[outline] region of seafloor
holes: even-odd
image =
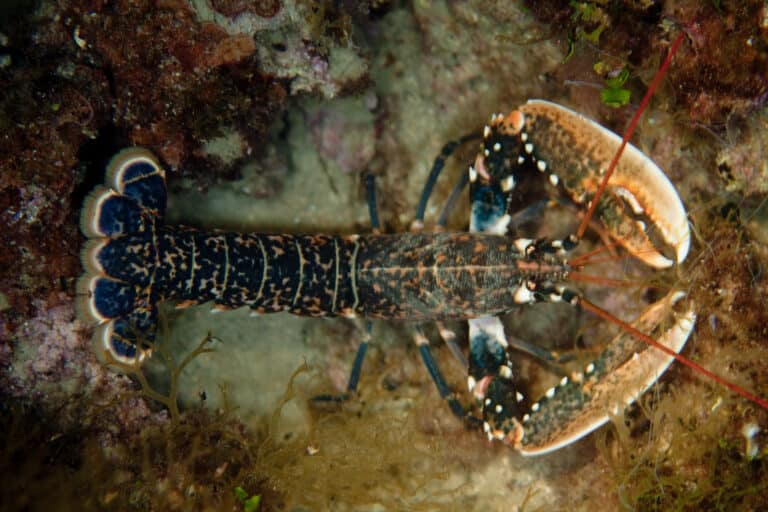
[[[687,207],[694,235],[689,259],[671,271],[652,272],[624,259],[606,262],[596,273],[633,281],[609,290],[586,288],[585,293],[625,320],[672,285],[686,291],[699,320],[683,354],[760,397],[768,397],[768,244],[768,109],[768,5],[764,2],[625,1],[565,2],[253,0],[53,1],[4,3],[0,8],[0,320],[0,424],[2,432],[0,508],[6,510],[257,510],[289,510],[764,510],[768,501],[768,411],[693,371],[675,364],[643,398],[596,433],[551,455],[528,459],[462,425],[444,404],[420,362],[409,323],[376,321],[358,394],[342,405],[320,406],[311,397],[342,391],[364,325],[346,319],[307,319],[280,314],[251,317],[246,309],[212,314],[210,305],[164,311],[159,347],[140,373],[102,366],[89,342],[94,328],[74,316],[80,251],[85,241],[77,226],[86,193],[102,182],[105,162],[122,146],[141,145],[154,151],[169,169],[168,223],[244,231],[345,234],[370,231],[362,176],[376,174],[384,231],[406,231],[431,164],[446,142],[483,126],[492,112],[506,112],[534,97],[562,103],[622,133],[676,35],[686,34],[632,141],[666,171]],[[610,337],[610,329],[585,313],[561,306],[520,309],[504,321],[508,332],[573,357],[572,367],[543,366],[521,354],[518,363],[535,396],[569,370],[588,363]],[[561,203],[527,225],[531,236],[563,236],[575,228],[580,212]],[[431,225],[474,151],[464,146],[449,163],[426,213]],[[429,325],[438,362],[463,403],[466,376]],[[467,229],[466,198],[451,217],[450,229]],[[462,340],[467,327],[450,323]],[[590,234],[584,247],[600,243]]]

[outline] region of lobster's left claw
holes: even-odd
[[[686,212],[676,190],[661,169],[649,158],[633,145],[627,144],[607,188],[597,212],[612,236],[634,255],[650,266],[664,268],[683,261],[689,252],[690,234]],[[565,190],[576,202],[585,203],[591,200],[611,160],[621,144],[621,137],[582,115],[556,104],[540,100],[530,100],[519,109],[525,116],[525,129],[535,157],[545,162],[550,172],[556,173]],[[668,258],[662,251],[670,253]]]
[[[522,455],[531,456],[546,454],[573,443],[598,428],[634,401],[659,379],[673,361],[674,357],[652,347],[626,333],[620,333],[606,348],[595,361],[586,368],[584,372],[572,376],[549,390],[542,399],[530,406],[533,413],[522,418],[524,436],[515,446]],[[684,302],[685,293],[673,290],[664,298],[648,307],[633,324],[635,328],[650,333],[658,342],[676,353],[681,351],[694,328],[696,317],[692,305]]]

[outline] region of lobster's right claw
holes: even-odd
[[[690,234],[686,211],[674,187],[661,169],[635,146],[627,144],[611,178],[597,213],[611,235],[636,257],[655,268],[664,268],[683,261],[689,252]],[[578,113],[556,104],[540,100],[530,100],[519,109],[525,116],[525,129],[534,157],[546,163],[547,168],[555,172],[565,191],[578,203],[587,203],[594,195],[610,162],[622,142],[622,138],[606,128]]]

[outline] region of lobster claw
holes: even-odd
[[[505,441],[515,446],[522,455],[531,456],[546,454],[570,444],[600,427],[634,401],[656,382],[674,360],[673,356],[649,346],[627,333],[621,333],[612,341],[594,362],[581,372],[564,379],[530,407],[534,414],[524,416],[522,420],[523,435],[509,436]],[[696,320],[693,305],[684,301],[685,293],[674,290],[661,300],[649,306],[632,324],[636,328],[649,333],[660,343],[676,354],[681,351],[692,331]]]
[[[686,212],[676,190],[661,169],[635,146],[627,143],[596,212],[608,230],[628,251],[652,267],[665,268],[684,260],[689,250],[690,234]],[[525,116],[524,129],[536,160],[545,162],[548,169],[557,176],[559,182],[574,201],[581,204],[587,203],[593,197],[608,166],[621,143],[621,137],[584,116],[562,106],[542,100],[530,100],[518,110]]]

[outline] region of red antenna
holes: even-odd
[[[657,89],[673,58],[682,43],[685,34],[681,32],[677,37],[673,43],[668,54],[654,78],[623,136],[622,142],[615,154],[594,197],[593,198],[587,211],[579,226],[576,234],[578,238],[581,238],[586,230],[589,223],[595,212],[599,198],[602,196],[623,152],[637,125],[642,114],[645,110],[651,98]]]
[[[598,202],[602,196],[624,150],[651,98],[657,89],[673,58],[681,45],[684,38],[684,33],[680,33],[673,42],[668,54],[650,85],[646,93],[623,136],[622,142],[611,161],[600,185],[590,204],[586,213],[577,230],[576,237],[581,238],[596,210]],[[750,401],[768,410],[768,401],[755,395],[719,376],[687,358],[677,353],[625,322],[619,319],[585,299],[580,299],[579,303],[581,307],[604,319],[613,323],[636,338],[659,350],[673,357],[681,363],[710,378]]]
[[[617,325],[627,333],[674,358],[681,363],[706,376],[726,387],[743,397],[757,404],[768,410],[768,401],[755,395],[719,376],[687,358],[679,354],[647,335],[643,333],[631,325],[615,317],[606,311],[590,302],[585,299],[579,299],[579,304],[582,308],[591,312],[600,317]]]

